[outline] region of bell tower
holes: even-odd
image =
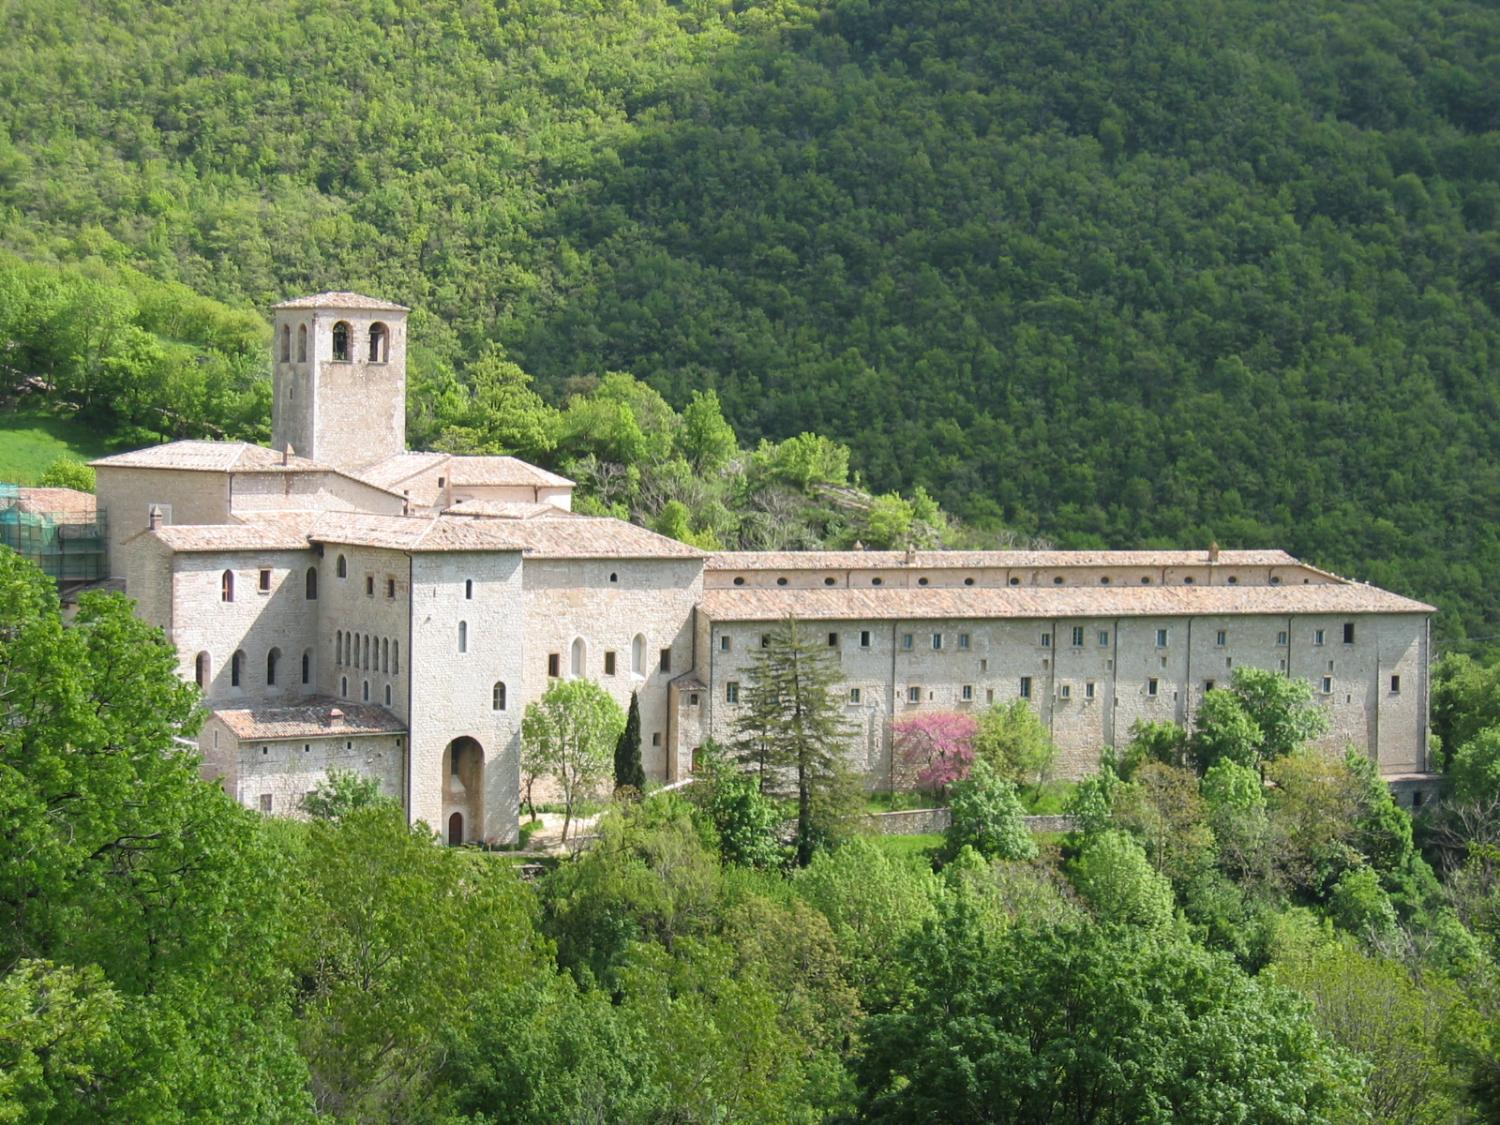
[[[281,302],[274,307],[272,447],[338,467],[359,467],[405,451],[405,388],[406,307],[353,292],[328,292]]]

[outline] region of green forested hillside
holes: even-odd
[[[319,287],[369,288],[416,306],[417,380],[465,370],[494,341],[559,402],[573,377],[628,370],[683,408],[694,389],[715,388],[743,438],[821,431],[853,446],[855,467],[877,490],[923,485],[958,515],[1071,544],[1269,544],[1444,605],[1439,632],[1450,644],[1500,633],[1500,596],[1485,579],[1500,568],[1500,402],[1491,356],[1500,349],[1500,13],[1461,0],[1061,2],[922,0],[755,4],[410,3],[94,4],[25,0],[6,9],[0,45],[0,235],[28,259],[111,258],[233,304]]]

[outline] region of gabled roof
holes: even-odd
[[[1013,568],[1018,569],[1072,567],[1174,567],[1211,565],[1207,550],[978,551],[914,551],[910,556],[904,551],[825,551],[719,552],[708,559],[707,569],[718,571],[734,570],[879,569],[898,567],[921,568]],[[1282,550],[1220,550],[1215,561],[1219,566],[1305,566]]]
[[[401,452],[350,470],[357,478],[378,487],[394,490],[404,481],[443,464],[450,459],[450,455],[436,452]]]
[[[575,482],[512,456],[453,456],[449,466],[450,482],[456,486],[498,486],[515,485],[537,487],[571,487]]]
[[[242,523],[215,525],[164,525],[141,534],[154,534],[162,543],[176,553],[201,553],[243,550],[307,550],[310,546],[308,533],[317,517],[317,512],[269,512],[248,517]]]
[[[704,552],[641,527],[614,518],[581,516],[555,509],[551,513],[525,519],[472,518],[452,515],[424,516],[380,516],[332,512],[321,515],[308,536],[311,540],[416,552],[470,551],[514,551],[536,558],[703,558]]]
[[[272,309],[325,309],[378,310],[408,313],[408,307],[381,299],[349,291],[327,291],[319,293],[286,300],[271,306]]]
[[[278,451],[245,442],[227,442],[183,440],[104,457],[89,463],[96,467],[115,467],[226,472],[268,471],[337,471],[330,467],[297,455],[285,455]]]
[[[829,589],[755,588],[706,589],[700,604],[709,618],[716,621],[774,621],[790,616],[807,620],[911,620],[1018,618],[1022,619],[1097,618],[1136,616],[1178,616],[1399,613],[1433,613],[1433,607],[1371,586],[1344,582],[1285,586],[1028,587],[979,588]]]
[[[22,512],[33,514],[61,515],[79,519],[93,520],[97,513],[97,499],[94,494],[64,487],[24,486],[16,488],[11,496],[11,506]],[[0,494],[0,505],[4,504],[6,497]]]
[[[357,703],[325,697],[310,697],[294,703],[261,700],[249,702],[244,708],[216,709],[213,713],[242,741],[271,741],[286,739],[353,735],[393,735],[406,733],[406,726],[401,720],[378,705]]]

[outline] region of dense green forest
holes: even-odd
[[[864,837],[837,807],[832,727],[807,744],[805,724],[771,719],[736,737],[733,759],[712,749],[686,792],[620,791],[595,826],[592,845],[524,882],[506,853],[447,846],[352,774],[330,779],[310,793],[303,822],[253,814],[199,775],[199,755],[173,746],[202,719],[197,689],[176,677],[173,647],[118,594],[86,593],[66,625],[48,579],[0,548],[0,1121],[312,1121],[495,1123],[959,1122],[1466,1125],[1500,1113],[1500,673],[1453,657],[1439,668],[1436,712],[1454,753],[1446,804],[1413,824],[1361,754],[1322,754],[1303,745],[1323,721],[1308,684],[1243,670],[1192,734],[1153,723],[1070,795],[1075,831],[1036,837],[1021,818],[1016,782],[1046,767],[1034,713],[1002,707],[981,720],[966,776],[948,775],[953,825],[944,839]],[[841,699],[784,670],[797,642],[788,630],[748,678],[749,693],[798,691],[809,706],[840,714]],[[764,784],[777,761],[809,764],[790,791]]]
[[[716,390],[728,419],[749,444],[812,430],[851,446],[853,469],[878,493],[922,486],[967,522],[1075,545],[1281,545],[1335,569],[1439,602],[1441,640],[1482,645],[1500,631],[1500,597],[1484,579],[1500,567],[1500,409],[1490,363],[1500,341],[1500,14],[1474,0],[1065,4],[847,0],[824,3],[424,3],[85,4],[38,0],[7,6],[0,36],[0,239],[29,261],[123,264],[238,308],[314,288],[365,288],[414,305],[415,369],[426,379],[461,378],[495,344],[561,407],[578,380],[626,370],[683,410],[693,391]]]

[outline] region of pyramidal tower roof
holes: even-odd
[[[330,291],[286,300],[270,307],[274,309],[325,309],[374,310],[400,312],[409,312],[407,307],[396,303],[350,291]]]

